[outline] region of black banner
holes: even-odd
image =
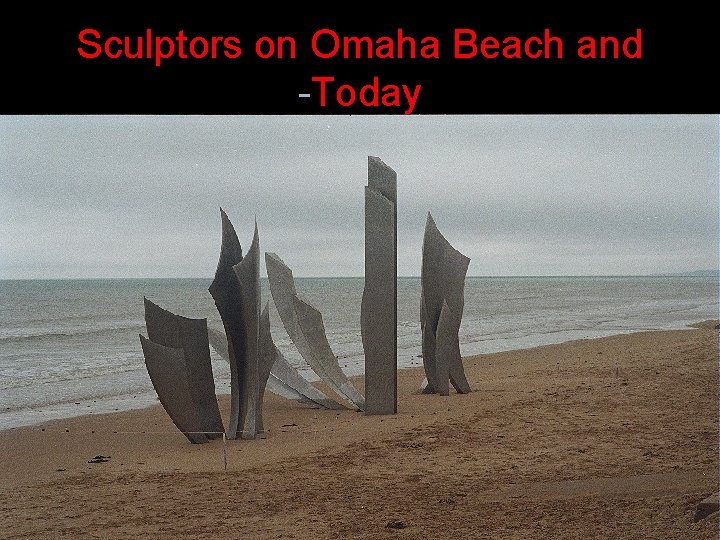
[[[503,13],[464,13],[447,5],[447,15],[432,13],[390,14],[358,4],[355,15],[340,17],[321,12],[278,12],[261,18],[214,8],[191,11],[175,8],[136,11],[128,7],[112,16],[76,7],[30,12],[14,22],[7,19],[1,42],[5,70],[2,113],[356,114],[538,113],[718,113],[718,88],[711,80],[717,67],[717,29],[711,16],[700,12],[664,13],[621,10],[600,5],[583,16],[546,12],[526,12],[512,6]]]

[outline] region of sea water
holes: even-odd
[[[144,333],[143,296],[173,312],[192,318],[207,318],[210,327],[222,330],[222,324],[208,291],[209,279],[31,280],[0,281],[0,429],[45,422],[52,419],[144,407],[158,402],[145,368],[138,335]],[[486,353],[645,330],[680,329],[696,321],[718,318],[718,277],[666,277],[511,277],[467,278],[465,289],[465,307],[460,334],[462,355]],[[363,352],[359,325],[363,278],[295,278],[298,294],[322,312],[329,342],[348,376],[363,372]],[[421,366],[420,278],[399,278],[398,283],[398,362],[400,367]],[[270,301],[271,329],[276,344],[289,361],[311,380],[317,379],[291,343],[274,308],[266,279],[261,281],[263,302]],[[228,393],[230,373],[227,363],[212,350],[211,354],[218,393]]]

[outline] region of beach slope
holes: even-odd
[[[718,346],[715,320],[686,331],[646,332],[466,358],[465,368],[473,393],[444,397],[416,393],[424,374],[418,369],[400,371],[397,416],[368,416],[352,411],[315,410],[266,394],[264,415],[268,438],[253,441],[227,441],[227,472],[222,440],[190,446],[160,407],[114,414],[89,416],[0,432],[0,538],[342,538],[718,538],[718,514],[694,522],[695,505],[718,489]],[[96,456],[110,457],[98,463],[87,463]]]

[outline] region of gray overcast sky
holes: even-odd
[[[212,277],[217,262],[220,242],[220,205],[233,222],[245,251],[250,245],[254,216],[258,221],[262,251],[275,251],[300,276],[359,276],[364,274],[364,195],[368,155],[377,155],[398,172],[398,267],[400,275],[418,275],[423,231],[428,209],[449,241],[472,259],[468,275],[547,275],[642,274],[717,268],[718,252],[718,118],[714,116],[297,116],[286,117],[142,116],[0,117],[0,278],[129,277]]]

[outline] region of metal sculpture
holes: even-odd
[[[328,397],[300,374],[297,369],[288,362],[273,342],[271,346],[275,348],[275,359],[266,386],[267,390],[287,399],[294,400],[307,405],[332,409],[343,409],[344,407]],[[227,361],[229,360],[226,336],[221,332],[209,327],[208,332],[210,344],[220,356]]]
[[[139,335],[146,365],[151,381],[161,403],[175,425],[187,438],[192,443],[203,443],[209,441],[203,426],[204,420],[200,417],[198,404],[193,400],[190,388],[190,382],[183,349],[163,346]]]
[[[464,306],[464,283],[470,259],[455,249],[439,231],[430,213],[428,213],[423,243],[421,278],[421,318],[423,363],[427,379],[422,388],[423,393],[449,394],[449,381],[459,394],[472,391],[465,375],[459,348],[459,332]]]
[[[217,401],[211,363],[206,319],[191,319],[177,315],[160,307],[144,297],[146,327],[149,340],[156,344],[171,348],[182,350],[187,373],[191,402],[197,407],[197,411],[202,421],[198,431],[207,432],[207,438],[219,438],[224,430]]]
[[[321,313],[312,306],[298,297],[295,287],[292,271],[275,253],[266,253],[265,258],[271,292],[274,302],[287,333],[304,359],[320,378],[326,384],[341,397],[351,403],[355,408],[362,410],[364,406],[364,398],[349,381],[340,367],[337,359],[328,343]]]
[[[240,342],[236,340],[232,345],[235,353],[236,371],[238,375],[238,402],[239,406],[238,423],[230,426],[230,438],[236,438],[239,432],[241,439],[253,439],[259,431],[257,421],[261,404],[260,400],[259,360],[263,354],[259,347],[260,301],[259,260],[259,236],[256,222],[252,244],[245,257],[232,267],[239,286],[236,302],[240,307],[240,330],[244,339]]]
[[[240,378],[242,373],[237,364],[243,364],[244,341],[245,339],[240,300],[240,286],[232,266],[242,261],[242,249],[235,231],[225,212],[221,209],[222,230],[221,251],[214,279],[209,288],[209,292],[213,298],[223,323],[228,344],[228,354],[231,373],[231,391],[228,436],[234,439],[237,435],[240,413],[241,383]]]
[[[365,354],[365,413],[370,414],[395,414],[397,410],[397,188],[397,174],[378,158],[370,156],[368,160],[368,185],[365,189],[365,283],[361,307],[361,325],[362,341]]]

